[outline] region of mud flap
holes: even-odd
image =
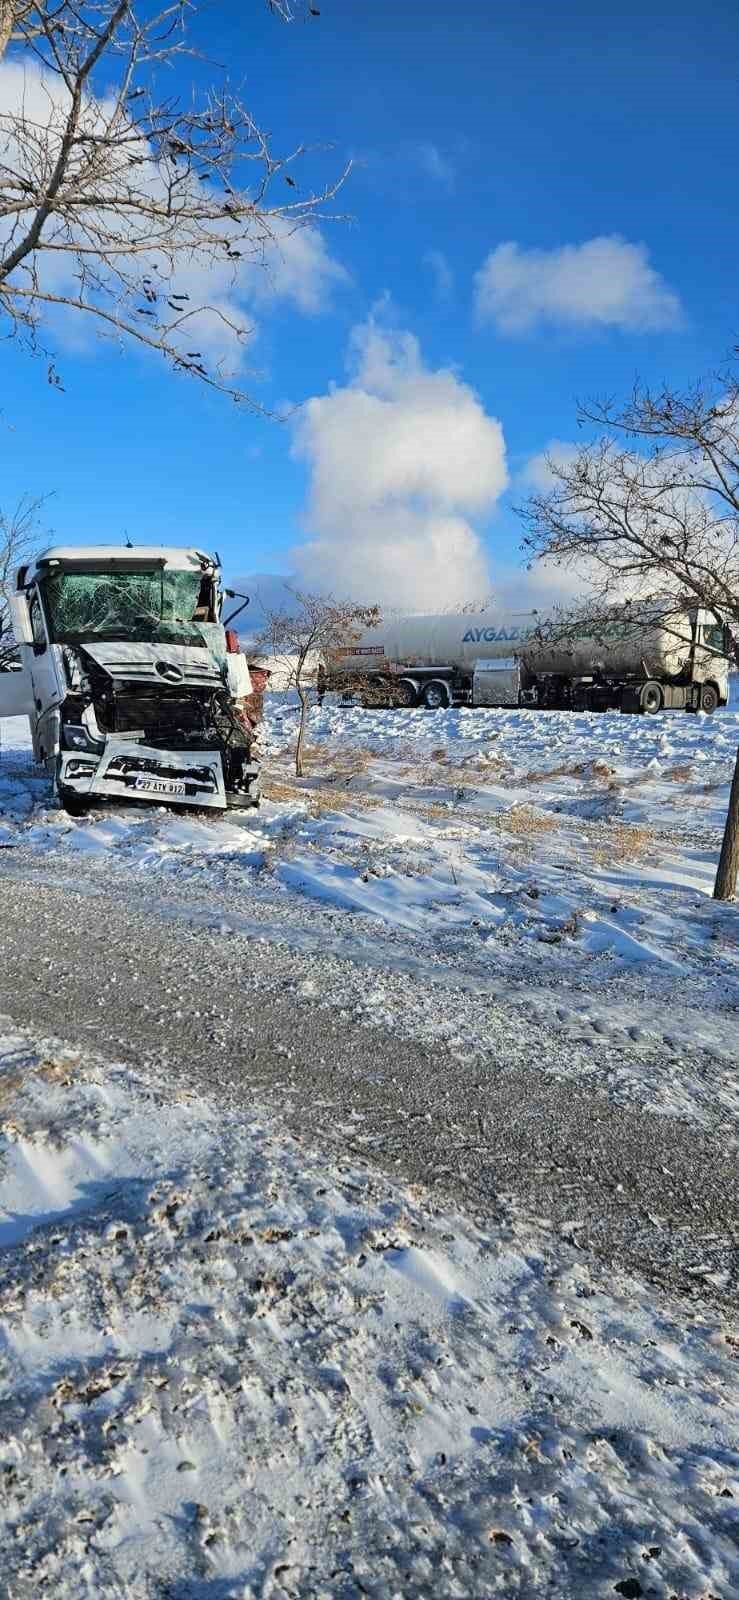
[[[621,711],[626,714],[635,714],[639,713],[640,709],[639,686],[627,685],[622,689],[620,707]]]

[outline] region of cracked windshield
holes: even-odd
[[[45,580],[43,587],[52,636],[56,642],[73,643],[86,639],[127,640],[204,645],[203,635],[192,619],[198,600],[201,578],[200,571],[158,569],[148,571],[102,573],[70,571],[56,573]]]

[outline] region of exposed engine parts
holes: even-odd
[[[163,688],[157,692],[125,681],[115,681],[80,649],[82,672],[78,677],[79,693],[69,697],[61,709],[61,749],[102,752],[110,735],[126,741],[128,748],[107,764],[107,778],[120,781],[129,792],[141,787],[139,780],[149,775],[162,781],[161,794],[168,794],[167,783],[185,784],[185,795],[195,804],[217,791],[212,766],[177,767],[137,753],[140,744],[150,751],[214,751],[220,755],[226,792],[245,797],[252,787],[251,729],[225,688]]]

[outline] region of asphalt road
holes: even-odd
[[[739,1175],[735,1153],[674,1119],[625,1108],[546,1074],[546,1065],[563,1046],[561,1038],[536,1022],[526,1065],[511,1065],[503,1029],[499,1062],[485,1067],[372,1030],[342,1023],[333,1012],[258,987],[250,979],[276,958],[268,943],[175,921],[122,896],[115,900],[65,885],[53,886],[32,872],[0,876],[0,1012],[22,1027],[164,1075],[173,1086],[210,1094],[248,1111],[255,1103],[278,1114],[305,1139],[360,1154],[398,1178],[422,1184],[487,1223],[514,1207],[544,1222],[606,1265],[616,1263],[696,1301],[739,1302]],[[312,957],[309,966],[320,985],[320,959]],[[279,956],[305,966],[304,955]]]

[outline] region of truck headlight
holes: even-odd
[[[67,724],[63,727],[62,734],[64,749],[87,750],[101,753],[104,747],[103,743],[93,739],[85,726],[81,724]]]

